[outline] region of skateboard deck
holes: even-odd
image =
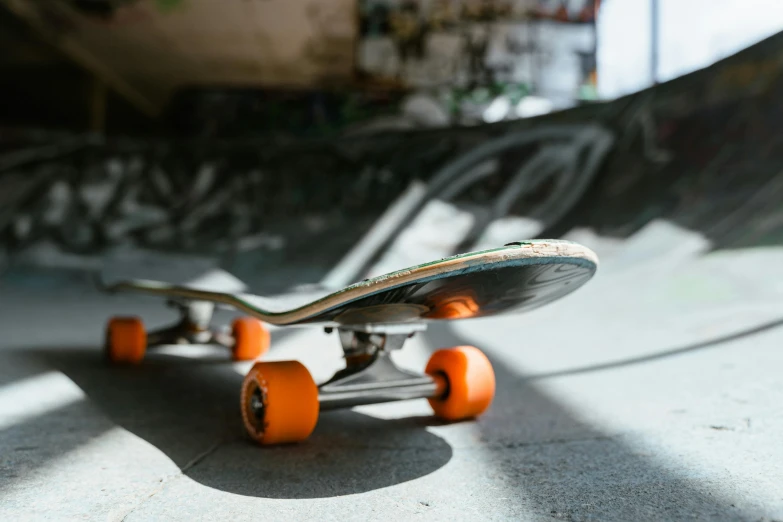
[[[503,313],[528,311],[554,301],[576,290],[588,281],[596,271],[599,261],[591,250],[573,242],[557,240],[536,240],[509,244],[499,248],[457,255],[364,280],[337,291],[301,292],[275,297],[263,297],[247,293],[213,291],[155,281],[136,279],[103,284],[104,289],[111,292],[130,291],[192,301],[204,301],[233,307],[266,323],[282,326],[337,326],[412,323],[484,317]]]

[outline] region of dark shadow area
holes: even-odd
[[[0,122],[3,127],[46,128],[64,131],[82,131],[97,130],[94,111],[96,88],[105,87],[88,72],[68,58],[53,42],[44,40],[28,23],[16,16],[6,4],[0,4],[0,99],[5,101],[0,106]],[[133,132],[137,134],[153,132],[158,127],[153,120],[111,89],[105,89],[105,113],[101,119],[102,127],[109,131]],[[57,22],[54,18],[45,22]]]
[[[491,452],[495,463],[506,478],[506,485],[518,494],[507,500],[526,512],[534,511],[542,516],[571,520],[635,520],[642,519],[659,520],[706,519],[737,520],[751,518],[735,507],[731,500],[718,498],[709,490],[709,486],[665,467],[655,461],[655,455],[641,454],[618,437],[603,432],[579,419],[578,412],[571,411],[547,396],[524,376],[511,371],[489,353],[496,374],[497,388],[495,399],[489,411],[475,422],[481,433],[482,446]],[[469,344],[447,325],[435,325],[424,334],[431,348]]]
[[[2,358],[2,364],[0,364],[0,387],[11,385],[20,381],[37,376],[50,370],[44,361],[38,360],[30,357],[24,352],[24,348],[12,351],[8,350],[3,350],[0,354]]]
[[[687,353],[718,346],[722,344],[738,340],[781,327],[783,323],[782,319],[769,322],[732,334],[720,337],[678,348],[667,350],[644,356],[570,369],[534,375],[525,378],[530,381],[588,373],[592,372],[625,367],[663,359]]]
[[[270,498],[318,498],[354,494],[391,486],[427,475],[441,468],[451,459],[452,449],[446,442],[426,430],[430,418],[378,419],[350,411],[324,412],[311,439],[299,444],[280,447],[260,447],[247,437],[241,422],[238,395],[242,378],[228,362],[212,358],[202,360],[155,354],[150,355],[140,367],[113,367],[104,362],[96,348],[45,347],[24,350],[24,355],[62,372],[82,389],[89,399],[89,407],[96,407],[113,422],[147,441],[162,451],[191,478],[209,487],[236,494]],[[40,448],[36,446],[31,462],[46,460],[45,439],[58,431],[48,418],[31,420],[30,425],[12,429],[29,429],[38,433]],[[77,413],[58,412],[71,419],[83,419]],[[86,442],[91,436],[89,430],[75,444]],[[102,430],[111,426],[104,421]],[[57,454],[63,453],[59,444]]]

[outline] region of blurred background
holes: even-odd
[[[184,473],[214,441],[216,428],[188,417],[185,396],[196,388],[217,411],[233,411],[234,396],[148,370],[143,403],[132,398],[141,381],[124,374],[104,375],[55,358],[58,346],[76,346],[82,363],[98,352],[104,319],[124,308],[161,324],[172,317],[156,300],[98,296],[88,275],[123,263],[142,277],[176,279],[186,273],[222,268],[264,295],[306,285],[341,286],[368,276],[457,253],[530,238],[567,238],[594,249],[602,261],[598,276],[584,290],[540,312],[435,331],[430,344],[467,342],[485,347],[498,368],[499,406],[478,428],[405,427],[392,437],[368,420],[347,422],[379,443],[357,451],[345,442],[352,430],[332,424],[316,434],[315,448],[299,450],[282,486],[239,464],[259,457],[245,446],[190,477],[214,506],[242,510],[202,489],[278,498],[331,498],[322,509],[343,509],[339,495],[385,491],[423,497],[408,511],[375,495],[366,504],[396,514],[431,508],[443,519],[459,503],[489,502],[511,519],[523,513],[577,519],[618,519],[671,518],[770,519],[783,516],[779,485],[783,479],[779,442],[779,363],[783,222],[783,4],[770,0],[0,0],[0,324],[7,340],[0,404],[14,405],[13,387],[50,369],[68,376],[60,385],[101,410],[80,411],[72,419],[108,418],[163,451]],[[48,423],[19,410],[19,420],[0,423],[13,447],[59,447],[46,436]],[[29,470],[0,487],[16,500],[8,519],[25,512],[26,493],[13,489],[51,464],[52,456],[31,451],[15,457],[6,468]],[[98,484],[86,481],[76,504],[46,496],[68,514],[102,512],[93,493]],[[95,432],[64,448],[102,463],[104,449],[86,450]],[[149,427],[166,414],[184,425],[178,433]],[[301,485],[342,466],[335,484]],[[365,483],[361,475],[376,464],[377,450],[390,457]],[[321,444],[335,450],[325,463],[309,459]],[[452,483],[437,474],[445,469],[478,482]],[[411,447],[428,450],[419,465],[405,458]],[[272,489],[243,485],[245,473]],[[172,440],[201,432],[185,447]],[[71,479],[83,472],[66,466],[59,471]],[[70,403],[45,410],[72,414]],[[266,464],[287,467],[280,453]]]
[[[744,215],[741,228],[719,223],[760,190],[776,173],[772,161],[777,103],[770,98],[779,86],[777,30],[783,25],[783,14],[774,1],[718,2],[543,0],[402,1],[382,0],[213,2],[193,0],[83,0],[44,2],[6,0],[0,3],[0,137],[2,190],[1,263],[91,264],[112,249],[128,247],[214,256],[228,268],[243,271],[273,268],[317,236],[324,267],[366,232],[416,180],[428,185],[425,200],[451,201],[473,222],[459,246],[480,240],[492,223],[519,217],[506,233],[520,237],[560,234],[579,224],[600,234],[624,237],[658,216],[673,219],[723,245],[778,235],[775,219]],[[409,204],[411,215],[422,211],[428,203]],[[778,211],[757,204],[744,212]],[[751,169],[746,158],[764,150]],[[587,211],[572,212],[580,202]]]

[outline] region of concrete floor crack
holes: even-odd
[[[216,451],[220,445],[224,442],[220,440],[214,443],[204,451],[199,454],[192,459],[183,466],[181,468],[179,475],[183,475],[189,470],[198,464],[202,461],[207,457]]]
[[[156,488],[123,516],[121,520],[124,522],[130,515],[136,511],[152,498],[164,489],[170,482],[179,478],[186,474],[186,472],[194,467],[218,449],[223,444],[223,440],[218,440],[181,467],[178,473],[164,477]]]

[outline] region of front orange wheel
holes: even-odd
[[[235,361],[244,361],[257,359],[266,353],[269,349],[271,337],[269,332],[262,322],[252,317],[242,317],[236,319],[232,325],[232,332],[234,340],[234,344],[232,348],[232,356]]]
[[[309,437],[316,425],[319,413],[318,389],[308,370],[299,361],[280,361],[278,362],[260,362],[255,364],[245,377],[241,391],[241,408],[244,425],[251,437],[257,442],[264,445],[299,442]]]
[[[450,421],[462,420],[480,415],[489,407],[494,397],[496,385],[494,371],[488,358],[479,350],[472,346],[458,346],[448,349],[442,349],[435,352],[431,357],[426,367],[425,372],[437,379],[446,377],[447,385],[445,395],[441,397],[428,399],[437,417]]]
[[[115,317],[110,320],[107,326],[106,345],[106,352],[109,360],[114,363],[139,364],[143,359],[146,351],[147,339],[145,330],[142,321],[136,317]]]

